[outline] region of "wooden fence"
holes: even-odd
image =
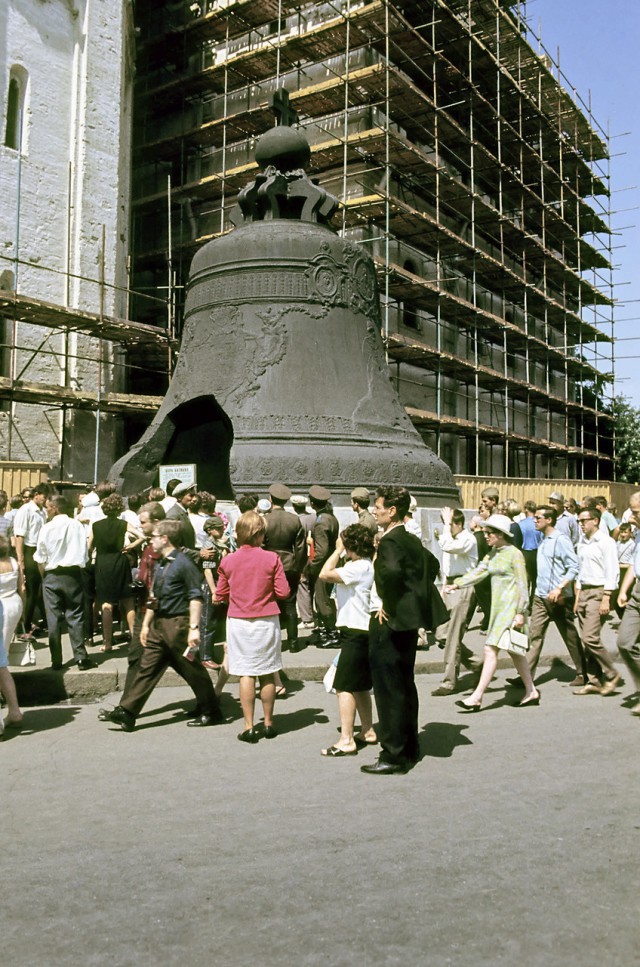
[[[527,500],[532,500],[539,504],[546,503],[552,492],[561,492],[565,498],[572,497],[579,501],[586,496],[606,496],[608,501],[616,506],[619,516],[626,509],[631,495],[640,489],[638,485],[599,480],[542,479],[508,478],[500,477],[484,478],[455,475],[455,481],[461,492],[461,504],[464,509],[477,509],[480,504],[482,490],[488,487],[495,487],[498,491],[501,499],[512,498],[522,505]]]
[[[50,467],[49,463],[31,462],[0,461],[0,489],[7,491],[9,498],[20,493],[24,487],[33,487],[39,483],[47,480]]]

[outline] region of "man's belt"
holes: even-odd
[[[581,590],[603,590],[604,586],[605,585],[600,585],[582,584],[581,586]]]

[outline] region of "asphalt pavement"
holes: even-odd
[[[226,967],[320,967],[408,965],[478,967],[596,967],[640,964],[638,845],[640,836],[638,801],[640,720],[628,714],[630,686],[608,697],[572,695],[566,666],[556,663],[540,670],[541,707],[514,708],[520,694],[504,689],[505,670],[498,673],[479,715],[458,714],[452,699],[430,697],[441,676],[432,672],[418,675],[422,759],[408,776],[362,775],[359,766],[376,758],[375,748],[336,761],[320,757],[320,749],[337,739],[337,701],[316,681],[295,680],[275,711],[279,737],[250,746],[236,741],[242,725],[235,685],[222,698],[228,724],[206,729],[187,729],[183,712],[193,704],[187,687],[158,687],[131,734],[97,720],[97,705],[72,703],[27,708],[23,730],[7,732],[1,745],[4,879],[0,947],[3,964],[24,967],[189,967],[206,963]],[[116,691],[103,704],[118,702]]]

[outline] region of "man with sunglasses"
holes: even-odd
[[[601,631],[610,609],[611,595],[617,590],[619,582],[619,567],[615,541],[600,529],[600,512],[594,505],[580,511],[578,520],[584,539],[578,546],[579,571],[576,581],[576,598],[573,610],[578,619],[581,640],[587,659],[593,658],[598,664],[603,683],[590,681],[573,693],[579,695],[597,694],[608,695],[614,691],[621,679],[608,652],[602,644]]]
[[[551,622],[555,623],[577,671],[572,686],[584,686],[582,649],[574,621],[573,608],[574,596],[573,583],[578,573],[578,560],[570,538],[556,529],[557,511],[553,506],[542,505],[537,508],[534,514],[535,529],[543,538],[537,550],[537,574],[531,614],[529,636],[530,644],[527,657],[532,676],[534,677],[548,628]],[[508,683],[516,687],[525,687],[519,678],[507,679]],[[599,682],[594,676],[593,681],[598,686]]]
[[[618,598],[618,605],[625,608],[618,634],[618,649],[633,678],[636,689],[636,696],[640,695],[640,492],[635,492],[630,499],[630,521],[636,525],[635,546],[632,562],[624,577]],[[631,708],[632,715],[640,716],[640,699]]]

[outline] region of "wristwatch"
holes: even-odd
[[[195,630],[199,629],[199,625],[197,624],[189,624],[189,628]]]

